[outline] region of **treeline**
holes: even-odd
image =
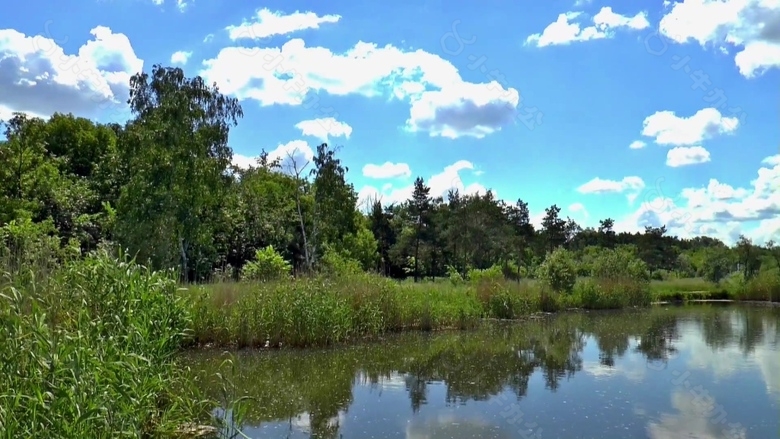
[[[665,227],[646,227],[643,233],[615,233],[613,219],[603,219],[597,228],[583,228],[570,218],[564,218],[558,205],[548,207],[540,229],[531,224],[528,204],[521,199],[510,205],[491,194],[465,195],[452,190],[446,197],[433,197],[423,178],[416,178],[412,198],[400,204],[384,205],[377,199],[368,206],[359,206],[356,190],[347,180],[347,169],[339,160],[336,147],[320,144],[311,163],[296,163],[292,156],[274,161],[263,151],[255,165],[245,169],[233,165],[228,133],[243,115],[240,104],[198,77],[188,78],[181,69],[155,65],[150,74],[140,73],[131,78],[129,105],[133,118],[124,124],[102,124],[68,114],[55,114],[47,120],[16,114],[4,124],[5,141],[0,141],[0,224],[6,249],[21,251],[23,243],[40,236],[56,237],[64,249],[85,253],[105,242],[115,243],[153,268],[177,268],[184,280],[205,281],[217,274],[238,277],[244,267],[270,248],[279,253],[295,273],[316,271],[343,264],[397,278],[439,277],[457,273],[464,277],[471,269],[501,268],[509,278],[533,277],[547,254],[561,247],[570,251],[582,277],[590,274],[592,262],[603,248],[621,248],[641,258],[654,278],[705,276],[716,281],[737,270],[750,279],[762,269],[780,266],[780,252],[773,242],[759,247],[743,236],[733,248],[714,238],[682,239],[667,235]]]

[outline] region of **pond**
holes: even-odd
[[[219,365],[226,357],[217,352],[203,351],[187,355],[192,369],[206,378],[219,371],[235,383],[226,396],[219,381],[204,379],[200,382],[215,399],[249,396],[242,431],[250,438],[395,438],[420,439],[601,438],[774,438],[780,433],[780,308],[708,304],[683,307],[658,307],[643,311],[569,313],[521,322],[486,323],[475,331],[399,334],[369,343],[325,349],[289,351],[250,351],[236,353],[233,368]]]

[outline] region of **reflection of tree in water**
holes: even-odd
[[[742,313],[741,314],[743,326],[743,330],[740,334],[739,341],[739,345],[745,355],[751,354],[759,343],[761,343],[764,337],[764,319],[758,310],[750,309]]]
[[[597,344],[599,351],[599,356],[600,364],[604,366],[613,367],[615,363],[615,359],[623,356],[627,351],[630,345],[629,337],[626,337],[625,334],[617,331],[612,331],[604,333],[594,334],[593,337]]]
[[[735,313],[729,312],[717,312],[713,313],[702,314],[700,319],[699,319],[705,343],[712,348],[718,350],[728,347],[733,342],[735,334],[733,326],[733,317],[735,317]]]
[[[639,343],[636,348],[636,351],[643,354],[646,358],[648,362],[654,362],[665,361],[672,355],[677,354],[677,349],[673,346],[673,342],[679,340],[679,331],[677,323],[677,317],[671,312],[666,314],[659,314],[657,318],[652,319],[649,326],[641,333]]]
[[[390,384],[407,392],[413,411],[417,412],[428,401],[428,383],[442,383],[446,388],[446,400],[451,403],[473,400],[486,400],[509,388],[520,398],[525,396],[530,376],[536,372],[543,374],[548,389],[556,390],[564,377],[570,377],[582,368],[581,353],[589,337],[596,341],[603,364],[609,365],[628,352],[631,338],[640,340],[634,351],[641,354],[649,361],[665,361],[676,352],[674,344],[679,337],[679,318],[682,314],[691,322],[691,310],[668,308],[633,313],[599,313],[567,314],[539,322],[488,325],[476,331],[440,333],[435,335],[405,334],[389,337],[381,343],[329,349],[264,353],[244,356],[237,360],[239,392],[236,396],[249,395],[257,401],[249,406],[245,422],[251,426],[274,420],[290,419],[302,413],[308,413],[309,424],[307,429],[313,437],[337,438],[339,427],[338,419],[352,403],[356,376],[362,386],[369,384],[381,389]],[[761,342],[769,311],[702,308],[692,316],[700,322],[706,343],[714,348],[730,344],[749,351]],[[208,370],[218,364],[222,358],[211,357],[203,360],[198,368]],[[731,326],[732,317],[742,322],[743,330],[737,332]],[[219,385],[215,383],[206,390],[213,395],[219,395]],[[771,315],[772,324],[776,323],[777,315]],[[775,332],[777,325],[768,330]]]

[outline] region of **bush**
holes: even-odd
[[[457,269],[453,265],[448,265],[447,268],[448,278],[451,284],[456,286],[458,285],[462,285],[465,281],[463,277]]]
[[[597,279],[606,280],[630,280],[638,282],[649,282],[650,276],[647,266],[643,261],[628,251],[616,249],[605,249],[596,257],[592,263],[592,267],[591,276]]]
[[[555,293],[571,293],[576,281],[577,273],[576,264],[571,254],[567,249],[559,248],[548,254],[544,261],[539,267],[537,271],[538,277],[550,287]]]
[[[247,262],[241,270],[241,279],[245,281],[264,281],[280,279],[290,274],[291,270],[291,264],[286,261],[281,254],[276,251],[272,246],[268,246],[263,249],[256,251],[254,260]]]
[[[361,274],[363,273],[361,262],[349,256],[349,254],[344,254],[326,245],[325,249],[321,258],[319,268],[320,272],[329,276],[345,276]]]
[[[650,290],[650,274],[645,263],[632,252],[622,249],[604,249],[592,261],[592,278],[578,283],[576,287],[576,294],[580,299],[584,308],[593,309],[614,309],[629,306],[641,306],[649,304],[652,298]]]
[[[467,275],[468,279],[472,282],[477,283],[484,281],[497,282],[504,280],[504,274],[501,266],[495,265],[487,269],[469,269]]]

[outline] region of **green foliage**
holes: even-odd
[[[331,247],[326,245],[322,256],[319,262],[320,264],[320,271],[330,276],[343,276],[354,275],[364,272],[360,261],[352,258],[348,252],[341,252]]]
[[[363,226],[358,228],[357,232],[348,234],[343,238],[342,251],[346,256],[359,262],[361,269],[365,271],[371,271],[375,269],[379,260],[378,245],[373,233],[367,227]]]
[[[191,326],[187,310],[181,298],[177,296],[175,280],[167,273],[154,273],[125,259],[115,259],[103,251],[70,264],[50,276],[44,288],[28,285],[20,289],[15,282],[0,290],[0,324],[5,335],[0,340],[0,428],[6,437],[38,437],[44,430],[47,438],[95,437],[96,432],[109,437],[155,437],[172,436],[185,423],[209,420],[213,403],[201,397],[176,364],[175,355],[187,337],[186,330]]]
[[[591,266],[591,276],[600,280],[624,280],[647,283],[650,279],[650,275],[646,264],[631,252],[625,249],[602,249],[594,259]]]
[[[558,248],[551,253],[547,257],[537,270],[538,277],[548,285],[555,293],[571,293],[577,278],[577,273],[576,264],[570,252],[563,248]]]
[[[702,265],[702,274],[705,279],[715,284],[719,284],[723,279],[731,273],[733,265],[726,251],[719,249],[710,249],[707,253]]]
[[[486,269],[475,269],[473,268],[468,270],[467,277],[470,282],[478,283],[486,281],[491,282],[496,282],[504,279],[504,274],[501,266],[495,265],[491,267]]]
[[[464,277],[461,274],[456,268],[451,265],[447,265],[447,276],[451,284],[454,286],[462,285],[465,281]]]
[[[262,281],[277,280],[290,275],[292,267],[271,245],[256,251],[254,259],[245,264],[241,271],[241,279],[245,281]]]

